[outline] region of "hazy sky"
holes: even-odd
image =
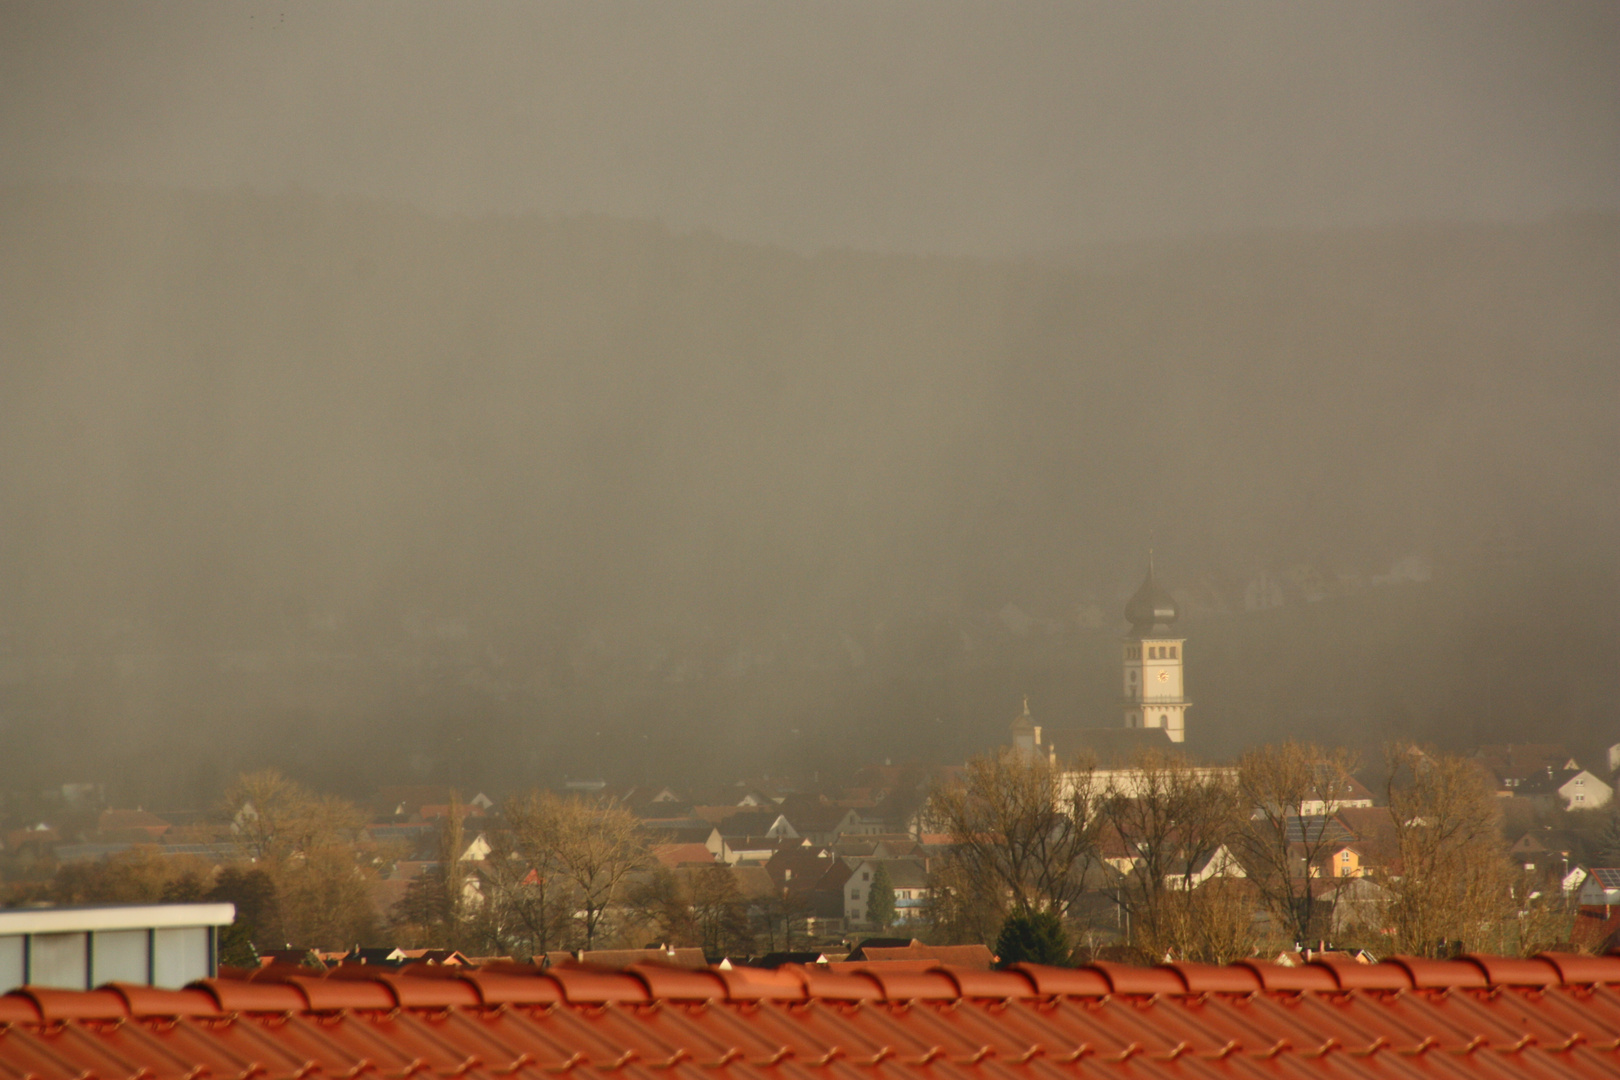
[[[1418,218],[1523,220],[1570,208],[1620,208],[1620,3],[1068,4],[839,3],[74,4],[52,1],[0,5],[0,179],[80,178],[194,186],[289,186],[394,199],[438,211],[590,212],[662,219],[677,228],[711,227],[728,236],[796,245],[1003,253],[1082,242],[1267,225],[1319,226]]]

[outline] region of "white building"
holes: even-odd
[[[234,922],[234,904],[206,903],[0,910],[0,993],[22,985],[85,990],[113,981],[177,989],[192,981],[213,976],[217,972],[218,928]]]

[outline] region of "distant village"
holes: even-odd
[[[1037,723],[1029,702],[1008,722],[1006,742],[959,766],[871,763],[841,781],[807,785],[763,776],[705,790],[580,779],[499,798],[437,786],[385,786],[362,805],[318,793],[270,770],[240,776],[219,805],[180,810],[109,806],[99,785],[79,784],[7,798],[0,851],[0,885],[7,908],[95,904],[232,903],[235,915],[216,943],[226,966],[341,963],[631,962],[650,950],[697,965],[848,961],[884,951],[986,967],[1015,947],[1020,920],[1044,925],[1069,959],[1296,959],[1311,952],[1451,954],[1460,951],[1605,950],[1620,942],[1620,742],[1600,761],[1582,761],[1555,744],[1482,745],[1460,755],[1395,744],[1378,763],[1357,761],[1341,750],[1294,744],[1253,748],[1234,762],[1196,762],[1183,754],[1188,712],[1178,606],[1150,569],[1125,610],[1119,724],[1076,730]]]
[[[957,778],[961,768],[879,764],[860,769],[845,785],[818,791],[793,790],[765,778],[699,794],[663,787],[616,788],[598,781],[569,782],[556,796],[592,807],[611,807],[632,815],[646,854],[627,875],[597,961],[640,955],[641,948],[682,949],[693,962],[747,962],[770,954],[843,958],[863,939],[933,957],[936,945],[977,944],[987,966],[990,943],[941,941],[932,887],[938,864],[952,851],[953,837],[929,817],[928,792]],[[92,785],[68,785],[41,801],[56,811],[38,819],[6,815],[0,866],[7,907],[56,902],[162,902],[221,897],[216,882],[242,878],[224,871],[256,865],[242,826],[257,810],[245,802],[232,818],[217,810],[165,811],[104,807]],[[378,790],[346,845],[364,897],[355,923],[365,941],[254,941],[252,956],[330,965],[347,958],[392,963],[457,954],[460,963],[493,959],[427,942],[434,932],[412,898],[428,882],[442,882],[447,857],[460,865],[461,908],[472,914],[505,886],[490,862],[498,851],[512,852],[511,827],[500,804],[481,792],[461,798],[442,787],[404,786]],[[1498,803],[1503,849],[1539,894],[1560,898],[1567,928],[1554,941],[1598,952],[1620,941],[1620,834],[1612,807],[1620,743],[1589,769],[1556,745],[1478,747],[1467,759]],[[1343,893],[1332,930],[1344,929],[1347,912],[1380,903],[1381,879],[1397,869],[1398,845],[1388,806],[1370,786],[1352,778],[1334,801],[1298,818],[1301,846],[1309,833],[1325,838],[1302,871],[1316,892]],[[675,942],[637,938],[659,930],[645,888],[659,875],[687,884],[721,875],[717,894],[736,897],[741,932],[732,931],[717,955],[691,936]],[[1092,941],[1120,947],[1128,938],[1122,910],[1106,885],[1086,900]],[[1240,858],[1224,850],[1206,857],[1192,873],[1192,886],[1249,875]],[[1129,838],[1115,834],[1104,843],[1103,859],[1127,875],[1133,869]],[[577,935],[563,927],[546,955],[553,960],[582,956]],[[882,911],[874,911],[873,881],[882,878]]]

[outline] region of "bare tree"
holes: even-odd
[[[776,952],[779,939],[783,951],[793,952],[796,932],[805,933],[810,912],[810,903],[804,894],[787,887],[783,887],[759,898],[757,905],[757,928],[756,940],[768,952]]]
[[[438,850],[444,893],[441,919],[445,929],[446,945],[457,948],[461,947],[468,879],[461,858],[466,848],[464,821],[465,810],[460,801],[459,792],[452,788],[449,792],[447,816],[440,828]]]
[[[520,849],[512,832],[498,831],[490,833],[491,852],[477,870],[484,900],[470,915],[468,931],[484,952],[527,958],[544,955],[569,940],[575,908],[570,887],[560,879],[553,879],[536,867],[532,859]]]
[[[222,809],[229,819],[245,858],[264,870],[275,884],[278,900],[275,906],[281,925],[260,935],[266,939],[324,948],[341,948],[375,936],[376,918],[368,885],[372,873],[370,845],[360,836],[366,817],[357,807],[337,797],[314,793],[272,769],[241,775],[226,792]]]
[[[940,943],[989,943],[995,941],[1006,916],[1006,892],[987,879],[974,875],[966,861],[949,854],[934,860],[928,878],[929,883],[927,913],[931,940]]]
[[[934,882],[946,899],[955,888],[958,902],[987,899],[998,907],[996,923],[1010,911],[1025,914],[1050,910],[1062,917],[1084,888],[1086,871],[1096,863],[1101,820],[1089,762],[1065,772],[1009,751],[972,759],[959,779],[937,786],[930,796],[929,813],[952,838],[952,849]]]
[[[1504,922],[1516,918],[1511,868],[1500,831],[1498,803],[1477,764],[1460,757],[1429,752],[1406,742],[1387,747],[1388,801],[1396,838],[1397,864],[1382,875],[1382,883],[1391,895],[1390,920],[1395,951],[1429,957],[1444,956],[1498,939]]]
[[[690,872],[685,879],[690,892],[692,909],[700,936],[700,943],[708,956],[721,956],[747,949],[750,942],[747,901],[743,896],[731,867],[716,865]]]
[[[1331,871],[1324,864],[1328,855],[1346,838],[1346,831],[1333,820],[1350,790],[1353,767],[1352,755],[1343,750],[1326,750],[1314,745],[1291,742],[1254,748],[1240,758],[1236,774],[1243,808],[1249,815],[1233,839],[1255,890],[1279,927],[1295,942],[1309,942],[1325,935],[1333,923],[1334,888],[1322,889],[1322,879],[1330,885],[1343,883],[1317,877]]]
[[[1203,943],[1241,939],[1249,922],[1247,909],[1240,914],[1231,900],[1237,890],[1207,891],[1207,877],[1224,877],[1238,867],[1222,864],[1223,854],[1238,829],[1240,800],[1230,771],[1197,766],[1181,755],[1148,749],[1137,756],[1130,771],[1101,800],[1102,814],[1132,863],[1132,870],[1117,877],[1116,898],[1131,917],[1133,943],[1149,957],[1171,956],[1200,960],[1212,958]],[[1209,923],[1216,918],[1226,920],[1218,929]],[[1226,903],[1214,904],[1217,894]]]
[[[665,944],[687,947],[696,944],[701,936],[689,886],[676,871],[659,866],[643,879],[633,884],[627,891],[626,906],[639,918],[638,925],[643,924],[652,937]]]
[[[628,876],[649,863],[649,853],[634,815],[611,801],[588,802],[561,798],[552,793],[537,791],[509,802],[504,809],[520,846],[547,889],[565,885],[582,931],[584,949],[592,948],[610,910],[620,900]]]

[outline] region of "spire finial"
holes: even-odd
[[[1023,712],[1026,716],[1030,714],[1028,696],[1026,692],[1023,696]]]

